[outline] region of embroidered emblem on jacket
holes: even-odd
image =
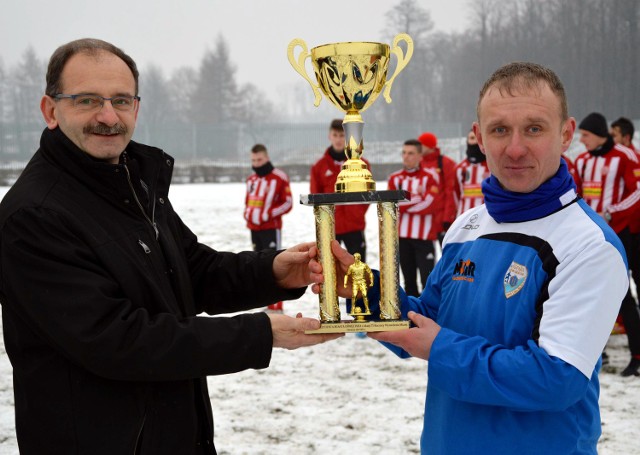
[[[505,295],[508,299],[513,296],[519,292],[523,287],[527,278],[528,274],[526,266],[519,264],[515,262],[512,262],[504,277],[504,287]]]
[[[475,263],[468,259],[466,260],[460,259],[454,267],[452,279],[455,281],[464,281],[473,282],[474,280],[475,267],[476,267]]]

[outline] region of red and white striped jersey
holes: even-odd
[[[275,169],[265,176],[260,176],[254,173],[247,178],[244,217],[247,222],[247,227],[252,230],[281,229],[282,225],[281,217],[292,209],[292,197],[288,177],[282,170]]]
[[[411,200],[399,202],[399,237],[424,240],[436,240],[441,229],[438,223],[434,223],[434,216],[442,207],[442,198],[439,198],[439,176],[437,170],[419,168],[412,170],[401,170],[390,175],[388,183],[388,190],[404,190],[410,193]]]
[[[454,189],[454,198],[457,208],[457,216],[470,209],[478,206],[484,203],[484,197],[482,193],[482,181],[490,176],[490,172],[485,161],[475,163],[471,163],[468,159],[464,159],[455,167],[456,185]]]
[[[633,223],[634,219],[638,217],[640,209],[640,191],[638,184],[640,177],[640,165],[638,157],[632,150],[617,143],[610,151],[601,156],[595,156],[588,152],[581,153],[575,160],[576,169],[582,183],[581,194],[585,201],[597,212],[601,214],[607,211],[611,216],[610,225],[617,234]]]

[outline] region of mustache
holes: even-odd
[[[108,126],[100,123],[93,125],[86,125],[83,129],[83,133],[88,134],[116,135],[117,134],[125,134],[129,131],[125,125],[118,123],[112,126]]]

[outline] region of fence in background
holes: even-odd
[[[158,129],[144,124],[138,125],[133,139],[139,142],[159,147],[176,159],[174,183],[243,181],[250,173],[250,148],[257,143],[262,143],[268,148],[271,160],[275,166],[284,170],[293,181],[307,180],[310,166],[320,157],[329,144],[327,138],[328,124],[238,124],[218,125],[168,125]],[[384,124],[366,123],[364,131],[364,156],[371,162],[374,180],[385,180],[390,173],[400,168],[401,164],[400,154],[403,142],[409,138],[414,138],[423,131],[430,131],[438,135],[441,151],[458,162],[464,157],[465,141],[468,127],[458,123],[432,123],[426,127],[420,124]],[[0,184],[9,185],[13,183],[37,148],[43,128],[42,124],[19,127],[0,123]],[[576,136],[568,153],[572,158],[583,149]],[[640,120],[636,120],[636,142],[640,142]]]

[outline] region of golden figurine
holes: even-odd
[[[364,316],[371,315],[367,294],[368,288],[372,286],[374,282],[374,278],[371,268],[365,263],[361,261],[361,255],[355,252],[354,257],[355,262],[349,266],[344,278],[344,287],[347,287],[348,278],[351,278],[352,284],[352,309],[350,313],[351,316],[355,316],[357,321],[363,321],[365,320]],[[355,305],[359,293],[362,297],[365,308],[363,311]],[[367,276],[369,279],[369,283],[367,283]]]

